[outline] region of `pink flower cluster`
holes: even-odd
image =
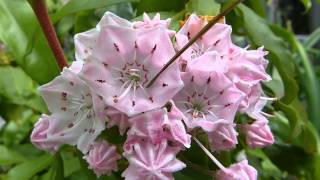
[[[152,20],[145,13],[144,21],[130,22],[107,11],[95,29],[75,35],[76,60],[69,68],[65,68],[59,76],[49,83],[38,88],[48,106],[51,115],[43,115],[36,124],[31,136],[32,143],[38,148],[52,152],[57,151],[62,144],[75,145],[84,155],[84,159],[88,162],[89,166],[98,176],[110,173],[117,170],[117,161],[120,157],[119,152],[128,160],[129,165],[122,175],[126,179],[173,179],[173,173],[187,167],[184,163],[176,158],[177,153],[191,146],[191,132],[195,129],[202,129],[208,136],[211,149],[218,152],[234,149],[238,143],[235,119],[236,112],[246,114],[255,121],[251,124],[240,125],[241,132],[245,134],[247,143],[252,148],[263,147],[272,144],[274,140],[266,116],[262,109],[271,98],[265,97],[261,87],[261,82],[268,81],[272,78],[264,71],[268,63],[264,57],[267,53],[261,48],[257,50],[249,50],[241,48],[231,42],[231,26],[224,24],[217,24],[198,40],[173,64],[162,73],[151,87],[146,87],[150,81],[178,50],[184,46],[207,22],[193,13],[178,32],[169,29],[170,20],[161,20],[158,13]],[[222,168],[217,174],[218,179],[257,179],[257,171],[244,160],[227,168]],[[101,131],[117,125],[120,135],[126,135],[127,139],[123,146],[123,150],[99,138]]]

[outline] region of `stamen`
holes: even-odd
[[[262,111],[259,113],[267,117],[271,118],[275,117],[275,115],[269,114]]]
[[[265,97],[261,96],[260,99],[265,100],[272,101],[276,101],[279,99],[276,97],[272,98],[274,97]]]

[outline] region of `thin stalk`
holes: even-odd
[[[188,43],[179,50],[163,67],[151,80],[147,85],[147,88],[151,86],[160,75],[161,73],[167,69],[170,65],[176,61],[181,54],[185,51],[195,42],[202,36],[214,25],[222,18],[231,12],[242,0],[237,0],[233,3],[227,8],[216,16],[211,20],[209,21],[207,25],[202,28],[194,37],[190,39]]]
[[[195,141],[206,154],[222,171],[224,171],[227,169],[224,167],[225,166],[221,164],[218,159],[215,158],[210,152],[210,151],[206,149],[203,145],[197,138],[193,137],[193,138]]]
[[[61,71],[63,68],[69,66],[65,57],[61,46],[50,18],[48,12],[46,5],[44,0],[33,0],[31,3],[34,11],[36,15],[42,29],[50,47],[55,57],[57,63]]]

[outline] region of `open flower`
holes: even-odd
[[[191,46],[190,48],[183,53],[181,57],[182,61],[187,62],[201,56],[207,52],[216,51],[222,56],[227,53],[229,48],[231,45],[231,27],[225,24],[217,23]],[[196,14],[191,14],[188,19],[180,30],[176,33],[177,46],[179,50],[193,37],[208,23],[208,21],[200,18]]]
[[[235,124],[231,123],[220,123],[216,129],[217,130],[208,133],[208,137],[210,144],[212,150],[217,151],[224,151],[234,149],[237,143],[238,143],[237,138],[238,133],[235,130]]]
[[[186,131],[183,122],[184,116],[176,106],[171,102],[169,108],[165,107],[161,109],[156,110],[147,112],[143,114],[136,116],[130,119],[132,126],[128,134],[130,136],[134,135],[135,136],[139,136],[145,138],[150,138],[151,142],[156,144],[161,142],[164,140],[168,140],[174,142],[180,143],[186,147],[190,147],[191,140],[190,137],[191,137]]]
[[[266,73],[265,68],[267,67],[268,63],[268,61],[263,57],[268,53],[264,51],[263,52],[263,47],[258,49],[259,50],[249,50],[238,47],[234,45],[229,49],[229,56],[225,56],[224,61],[225,59],[228,63],[228,67],[229,67],[227,75],[231,78],[234,83],[241,83],[251,87],[258,84],[262,81],[267,81],[271,80],[271,77]]]
[[[120,155],[116,153],[116,147],[114,146],[109,145],[106,141],[100,141],[102,142],[97,142],[92,145],[90,150],[89,153],[83,158],[88,162],[89,166],[89,169],[92,169],[98,177],[102,175],[111,175],[111,171],[117,171],[117,160],[120,159]]]
[[[164,27],[166,30],[169,36],[172,37],[175,33],[175,31],[169,29],[170,24],[171,20],[170,18],[169,18],[165,20],[161,20],[160,18],[160,14],[158,12],[153,18],[153,19],[150,18],[147,13],[144,13],[143,16],[143,21],[137,21],[132,24],[134,24],[134,28],[141,29],[146,29],[156,27]]]
[[[172,173],[181,170],[187,166],[176,158],[177,150],[169,146],[165,140],[160,143],[155,145],[147,140],[145,141],[141,141],[133,145],[131,153],[125,153],[125,157],[129,160],[129,167],[123,172],[122,176],[127,180],[139,180],[143,179],[162,180],[168,180],[173,179]]]
[[[51,117],[47,115],[43,114],[42,114],[39,120],[37,121],[31,134],[31,140],[32,144],[36,146],[39,149],[45,150],[51,152],[56,152],[59,148],[61,144],[57,141],[52,140],[48,138],[48,131],[52,120],[50,120]]]
[[[247,160],[243,160],[243,161],[237,163],[230,166],[230,167],[223,170],[219,170],[216,175],[217,180],[257,180],[257,174],[258,176],[257,170],[253,167],[249,165]]]
[[[106,25],[101,31],[97,41],[92,51],[92,56],[90,56],[90,61],[86,61],[81,73],[83,78],[88,82],[90,86],[95,92],[104,97],[107,104],[125,113],[129,116],[161,107],[168,101],[182,88],[183,84],[181,80],[178,64],[176,63],[169,67],[156,81],[151,87],[146,88],[148,83],[168,61],[174,54],[174,50],[170,39],[167,35],[164,28],[160,27],[151,28],[146,30],[139,30],[123,27],[119,27],[110,25]]]
[[[84,153],[88,151],[90,145],[105,127],[104,106],[105,106],[101,98],[92,92],[85,82],[80,79],[72,70],[65,68],[60,76],[56,77],[53,81],[40,87],[39,90],[47,105],[49,110],[52,114],[50,124],[47,135],[49,139],[63,143],[75,145]]]
[[[174,98],[174,100],[178,107],[184,114],[187,118],[186,123],[189,128],[200,127],[209,132],[213,131],[220,122],[233,122],[235,114],[243,97],[243,93],[232,85],[232,82],[223,74],[224,70],[220,69],[219,63],[224,64],[216,53],[211,52],[188,64],[186,73],[185,71],[182,76],[185,86]],[[211,59],[204,58],[210,55]]]
[[[262,148],[273,144],[274,142],[274,138],[269,126],[268,125],[267,121],[262,121],[257,120],[251,124],[243,125],[242,130],[245,133],[246,137],[246,143],[252,148]]]
[[[125,19],[121,18],[110,12],[106,12],[99,22],[96,27],[85,32],[80,33],[76,34],[74,38],[75,46],[75,54],[76,60],[79,60],[83,61],[87,60],[90,55],[92,55],[92,51],[94,47],[100,33],[103,28],[108,25],[116,26],[121,27],[133,28],[133,24]]]

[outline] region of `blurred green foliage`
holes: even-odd
[[[269,120],[277,142],[269,148],[253,150],[246,147],[241,136],[239,145],[235,150],[217,155],[224,165],[229,165],[236,160],[237,155],[245,154],[252,165],[258,169],[260,179],[320,179],[320,163],[319,140],[320,124],[319,118],[320,97],[319,93],[320,71],[319,61],[320,55],[320,50],[314,47],[320,38],[320,28],[309,35],[304,42],[300,42],[292,31],[290,26],[284,27],[277,24],[272,24],[266,20],[268,2],[263,0],[248,0],[227,16],[227,23],[232,25],[234,38],[240,44],[250,44],[252,48],[263,46],[269,53],[268,58],[270,62],[268,70],[273,77],[272,81],[264,84],[264,88],[268,96],[282,97],[280,101],[269,104],[266,109],[269,113],[275,116]],[[27,0],[0,0],[0,40],[6,48],[0,48],[0,115],[6,122],[5,126],[0,130],[0,179],[8,180],[39,179],[50,180],[59,179],[94,179],[95,175],[88,169],[86,163],[75,149],[68,146],[63,147],[57,154],[51,155],[38,150],[30,143],[29,136],[33,126],[41,114],[48,112],[37,90],[37,86],[49,81],[59,73],[58,68],[30,5]],[[178,31],[179,21],[184,19],[186,14],[194,12],[203,15],[214,15],[232,1],[226,0],[91,0],[47,0],[47,4],[58,35],[69,61],[74,60],[74,51],[73,36],[77,33],[94,27],[105,11],[111,11],[127,19],[141,19],[142,12],[148,12],[151,16],[160,11],[162,18],[172,17],[172,28]],[[175,174],[176,179],[212,179],[210,172],[216,168],[197,146],[193,146],[183,155],[177,155],[188,164],[188,168]],[[116,130],[112,129],[101,136],[108,136],[109,140],[117,144],[123,142],[125,138],[111,138],[117,136]],[[120,173],[115,173],[111,176],[104,176],[98,179],[114,180],[120,178]],[[310,10],[312,4],[310,0],[300,0],[306,11]],[[124,169],[127,165],[125,161],[120,161],[120,169]],[[207,138],[203,137],[204,143]]]

